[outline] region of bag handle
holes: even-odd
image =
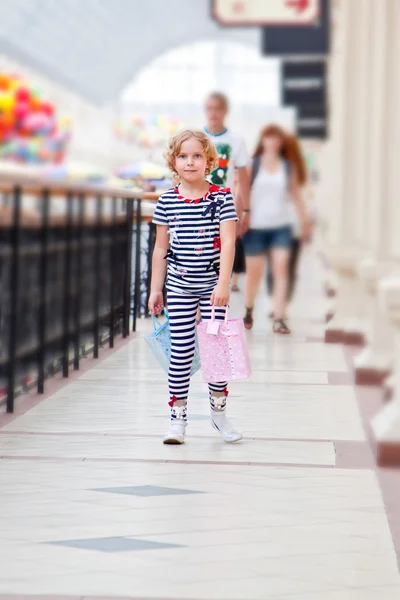
[[[152,316],[153,329],[154,331],[158,331],[162,326],[159,321],[158,316],[156,316],[152,314],[151,316]],[[164,314],[167,320],[167,323],[169,320],[169,316],[168,312],[166,308],[164,308]]]
[[[161,325],[159,321],[158,317],[152,314],[151,316],[152,318],[153,330],[156,331],[160,329],[161,327]]]
[[[227,324],[229,319],[229,306],[228,304],[225,308],[225,316],[224,320],[225,324]],[[211,320],[214,321],[215,321],[215,307],[216,306],[212,305],[211,314]]]

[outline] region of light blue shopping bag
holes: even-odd
[[[152,315],[153,328],[153,332],[145,337],[146,342],[161,366],[166,373],[168,373],[171,351],[171,336],[168,312],[164,309],[166,320],[162,325],[159,321],[158,318]],[[191,369],[191,376],[195,374],[200,368],[200,359],[197,336],[197,332],[196,331],[195,352]]]

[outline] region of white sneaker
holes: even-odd
[[[165,436],[162,443],[169,445],[178,445],[183,444],[185,440],[187,422],[181,419],[171,420],[169,432]]]
[[[211,410],[211,423],[214,428],[218,431],[225,442],[229,443],[233,443],[238,441],[243,438],[243,434],[236,429],[229,420],[226,415],[225,411],[217,411]]]

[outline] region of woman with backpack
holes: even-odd
[[[272,297],[273,309],[273,332],[281,334],[291,333],[285,321],[288,292],[289,262],[293,238],[292,226],[293,220],[290,201],[294,203],[299,218],[300,228],[300,236],[303,241],[308,239],[311,233],[311,225],[300,191],[306,180],[306,170],[301,154],[295,151],[291,138],[277,125],[269,125],[262,130],[253,158],[249,166],[249,173],[251,184],[250,217],[250,228],[243,238],[246,257],[246,274],[245,295],[246,311],[244,322],[247,329],[251,329],[253,325],[253,307],[265,270],[268,255],[270,258],[270,266],[274,282]]]
[[[287,297],[288,303],[292,300],[294,295],[297,277],[297,273],[299,261],[302,249],[302,244],[300,223],[298,213],[293,202],[291,202],[290,207],[292,215],[292,229],[293,237],[290,251],[289,266],[289,276]],[[305,161],[299,139],[295,135],[291,135],[287,138],[291,148],[290,152],[298,166],[300,175],[299,178],[302,188],[307,185],[309,179]],[[270,267],[268,267],[267,274],[267,291],[270,297],[273,291],[273,278]],[[312,228],[315,225],[313,216],[312,221]],[[273,313],[271,310],[270,318],[273,318]],[[310,190],[308,190],[307,196],[310,197]],[[270,259],[268,256],[268,263],[270,263]]]

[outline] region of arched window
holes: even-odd
[[[280,65],[277,59],[262,57],[255,47],[238,43],[222,42],[198,42],[176,48],[155,59],[147,66],[143,68],[124,92],[122,98],[122,104],[156,106],[161,103],[170,105],[201,104],[206,93],[215,89],[222,90],[237,104],[275,106],[280,105]]]

